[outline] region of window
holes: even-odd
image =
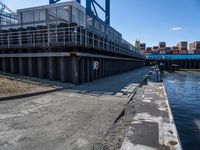
[[[28,23],[33,22],[33,12],[31,11],[27,11],[29,12],[24,12],[22,13],[22,17],[23,23]]]

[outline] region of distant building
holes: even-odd
[[[186,41],[182,41],[178,43],[177,46],[179,49],[179,53],[182,54],[187,54],[188,52],[188,42]]]
[[[146,50],[146,43],[140,43],[140,51],[145,52]]]
[[[200,41],[196,41],[192,43],[190,43],[189,48],[189,53],[198,54],[200,54]]]
[[[135,43],[135,48],[139,50],[140,48],[140,40],[136,40]]]
[[[166,48],[166,42],[159,42],[158,46],[159,48],[159,53],[161,54],[165,54]]]

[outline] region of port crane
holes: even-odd
[[[2,17],[14,19],[17,19],[17,15],[9,8],[2,2],[0,0],[0,16]]]
[[[97,11],[97,7],[105,13],[105,23],[106,25],[110,25],[110,0],[105,0],[105,7],[103,7],[96,1],[98,0],[86,0],[86,10],[87,14],[88,14],[95,17],[99,18],[98,12]],[[49,4],[54,4],[60,1],[61,0],[49,0]],[[81,3],[81,0],[75,0],[79,3]]]
[[[0,27],[1,29],[2,25],[12,24],[17,22],[17,14],[15,13],[2,2],[0,0]]]

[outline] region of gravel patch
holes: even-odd
[[[126,105],[124,110],[121,114],[121,116],[112,126],[107,132],[104,136],[99,142],[95,144],[93,150],[119,150],[127,133],[133,119],[135,112],[135,107],[141,102],[142,96],[144,92],[144,88],[142,87],[140,87],[130,102]]]

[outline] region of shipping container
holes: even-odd
[[[160,49],[159,52],[161,54],[166,54],[166,49]]]
[[[200,48],[200,41],[195,41],[197,42],[190,43],[189,48],[190,52],[191,51],[199,50]]]
[[[160,48],[158,49],[162,49],[166,48],[166,42],[159,42],[158,47]]]
[[[194,50],[194,54],[200,54],[200,49],[196,50]]]
[[[172,52],[172,51],[171,47],[166,47],[166,54],[171,54]]]
[[[180,49],[180,54],[188,54],[188,50],[186,49],[182,49],[181,51]]]
[[[186,41],[182,41],[178,43],[177,46],[178,48],[179,46],[179,50],[185,50],[183,51],[188,50],[188,42]]]
[[[179,54],[180,53],[179,48],[178,46],[173,46],[172,49],[172,54]]]

